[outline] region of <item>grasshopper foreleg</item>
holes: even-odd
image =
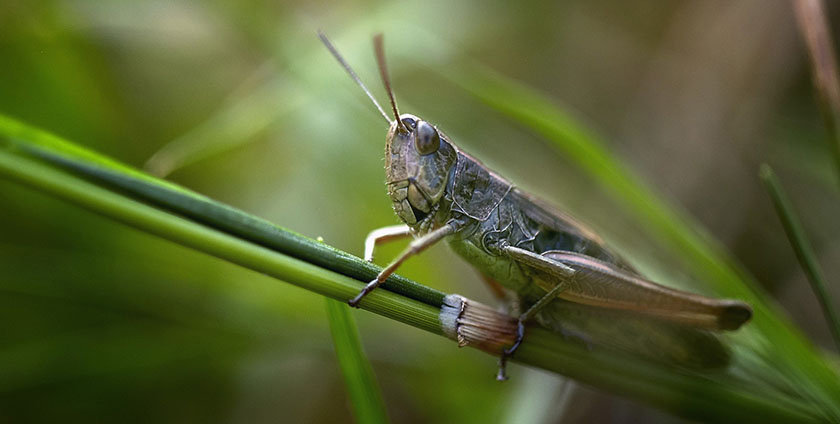
[[[404,238],[411,236],[411,230],[406,224],[379,228],[374,230],[369,233],[365,240],[364,249],[364,260],[372,263],[374,259],[374,253],[377,246],[383,243]]]
[[[392,274],[397,270],[402,263],[410,257],[419,253],[447,236],[457,232],[456,224],[451,222],[433,231],[432,231],[417,239],[413,240],[403,252],[378,274],[376,278],[367,284],[357,296],[348,302],[350,306],[357,307],[359,303],[363,298],[386,280]]]

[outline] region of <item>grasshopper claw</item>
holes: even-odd
[[[358,305],[363,298],[369,293],[375,289],[380,283],[378,279],[374,279],[365,286],[357,296],[347,302],[351,307],[358,308]]]
[[[514,343],[511,347],[504,350],[504,356],[509,357],[514,354],[521,344],[524,338],[525,332],[525,327],[524,322],[521,318],[517,323],[517,336]]]
[[[525,329],[524,320],[520,319],[517,323],[517,336],[513,345],[509,348],[504,349],[499,361],[499,369],[496,378],[497,381],[504,381],[508,379],[506,372],[506,365],[507,361],[518,349],[524,339]]]
[[[502,356],[499,361],[499,368],[496,376],[496,380],[502,382],[500,381],[504,381],[508,380],[508,376],[506,374],[506,357]]]

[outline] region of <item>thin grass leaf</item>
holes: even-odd
[[[840,179],[840,83],[837,78],[838,70],[831,33],[826,16],[824,4],[821,0],[793,0],[793,3],[799,29],[803,36],[809,54],[814,88],[829,135],[829,147],[836,166],[837,176]]]
[[[800,264],[803,269],[820,304],[836,345],[840,349],[840,320],[828,293],[821,268],[789,199],[783,189],[780,182],[771,167],[766,164],[762,164],[759,175],[769,193],[777,214],[781,221],[786,234]]]
[[[144,168],[155,176],[165,176],[182,168],[208,158],[240,147],[250,142],[291,111],[299,107],[303,100],[300,90],[291,84],[278,79],[265,82],[254,88],[251,92],[241,98],[232,98],[225,103],[214,114],[194,128],[165,145],[148,160]]]
[[[346,303],[330,299],[325,299],[326,310],[334,346],[351,405],[357,422],[362,423],[384,423],[388,422],[387,414],[384,402],[372,368],[363,351],[355,322]]]
[[[573,381],[535,370],[525,369],[515,383],[517,387],[510,397],[510,401],[500,422],[507,424],[530,423],[549,423],[562,422],[572,404],[571,401],[577,391],[576,385]]]
[[[103,168],[104,159],[81,148],[51,136],[46,139],[61,150],[39,143],[44,133],[17,123],[6,127],[0,125],[0,156],[0,177],[25,185],[146,232],[334,299],[345,300],[356,294],[368,279],[353,279],[324,266],[290,256],[223,229],[236,227],[230,221],[217,228],[207,225],[212,219],[200,210],[190,211],[194,216],[178,214],[150,205],[149,194],[139,195],[125,188],[134,185],[160,190],[173,198],[172,204],[190,203],[183,199],[201,199],[198,195],[147,176],[133,177],[137,171],[122,172],[116,162],[107,169],[127,180],[115,189],[111,173],[103,180],[89,170]],[[791,377],[788,368],[747,370],[735,367],[719,372],[695,372],[677,369],[604,350],[591,350],[581,344],[535,326],[530,330],[514,361],[560,373],[590,385],[656,406],[683,416],[714,421],[758,421],[817,422],[835,419],[833,398],[829,392],[827,399],[819,396],[822,383],[800,382],[801,386],[784,385]],[[387,290],[375,290],[360,304],[364,309],[436,334],[450,334],[443,328],[442,309]],[[323,256],[318,260],[328,264],[343,260],[361,268],[365,261],[313,241],[300,246],[312,256]],[[495,356],[514,336],[511,330],[510,340],[495,340],[493,344],[470,344]],[[515,328],[513,318],[493,313],[492,318]],[[833,369],[827,369],[825,378],[835,381],[837,376]],[[281,230],[274,228],[264,228],[264,237]],[[220,219],[234,220],[242,215],[237,213]],[[34,140],[22,139],[21,134],[31,136]],[[9,135],[15,135],[16,142],[9,142]],[[488,369],[489,381],[493,371]]]

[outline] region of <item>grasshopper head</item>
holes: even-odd
[[[393,121],[390,127],[386,142],[386,155],[385,164],[388,193],[392,200],[395,211],[404,222],[411,226],[429,227],[433,224],[432,220],[440,205],[450,173],[457,161],[457,152],[444,134],[440,132],[431,124],[411,114],[401,114],[400,123]]]
[[[426,232],[436,225],[437,212],[443,210],[440,206],[450,173],[457,161],[457,152],[446,136],[429,123],[413,115],[399,113],[394,95],[392,91],[385,61],[384,44],[381,33],[374,37],[374,47],[381,77],[390,101],[394,119],[390,118],[356,74],[323,33],[319,32],[319,36],[327,48],[352,78],[368,96],[390,126],[386,143],[386,176],[388,192],[393,202],[394,208],[399,217],[416,231]]]

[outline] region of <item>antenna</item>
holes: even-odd
[[[409,132],[409,131],[401,121],[393,92],[391,88],[390,81],[388,74],[384,50],[384,43],[383,36],[381,33],[374,36],[373,40],[377,61],[379,68],[380,74],[387,92],[397,124],[398,129],[402,131]]]
[[[391,121],[386,113],[373,96],[369,90],[333,45],[322,30],[318,30],[318,35],[323,43],[340,64],[347,72],[350,76],[361,88],[366,94],[389,124]],[[393,103],[393,97],[392,99],[392,105]],[[397,119],[398,123],[399,119]]]

